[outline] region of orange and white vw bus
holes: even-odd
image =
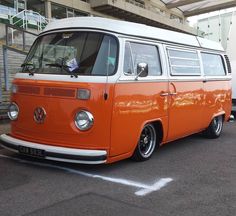
[[[12,87],[12,96],[8,114],[11,120],[11,133],[1,135],[1,143],[3,147],[19,153],[52,160],[91,164],[109,163],[131,157],[138,161],[148,160],[153,153],[154,149],[168,142],[196,133],[201,132],[210,138],[218,138],[222,131],[223,122],[229,119],[231,108],[231,84],[230,65],[221,46],[217,43],[193,36],[172,31],[151,27],[145,25],[94,17],[64,19],[52,22],[39,36],[33,45],[22,67],[22,71],[16,74]]]

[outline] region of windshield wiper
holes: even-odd
[[[54,62],[56,63],[50,63],[46,64],[46,66],[57,67],[61,68],[62,69],[67,72],[67,73],[71,75],[71,77],[79,78],[78,77],[78,75],[74,73],[72,72],[74,71],[71,71],[68,69],[72,67],[67,65],[63,63]]]
[[[30,76],[33,76],[35,74],[33,73],[35,72],[31,71],[35,69],[35,65],[32,63],[30,62],[26,62],[24,63],[20,66],[26,68],[29,73]],[[27,66],[32,66],[32,68],[31,69]]]

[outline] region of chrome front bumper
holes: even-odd
[[[23,147],[31,149],[39,150],[43,150],[44,154],[43,158],[45,159],[59,161],[75,163],[88,164],[101,164],[106,162],[107,158],[107,151],[103,150],[91,150],[81,149],[71,148],[52,146],[44,144],[37,143],[26,141],[19,139],[17,139],[3,133],[0,137],[0,144],[5,148],[11,151],[13,151],[19,153],[19,149]],[[32,156],[34,155],[30,155],[28,156]]]

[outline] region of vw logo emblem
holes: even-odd
[[[34,118],[35,122],[39,123],[37,124],[42,124],[44,121],[46,117],[46,110],[45,112],[44,108],[40,107],[37,107],[34,112]]]

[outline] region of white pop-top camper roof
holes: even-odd
[[[147,38],[153,39],[175,43],[192,46],[206,48],[215,50],[224,51],[224,50],[220,43],[219,43],[202,38],[186,34],[168,30],[163,29],[149,26],[142,24],[135,23],[124,21],[110,19],[97,17],[76,17],[72,18],[68,18],[53,21],[47,25],[47,26],[42,33],[49,31],[54,30],[76,28],[97,29],[99,30],[115,32],[115,33]]]

